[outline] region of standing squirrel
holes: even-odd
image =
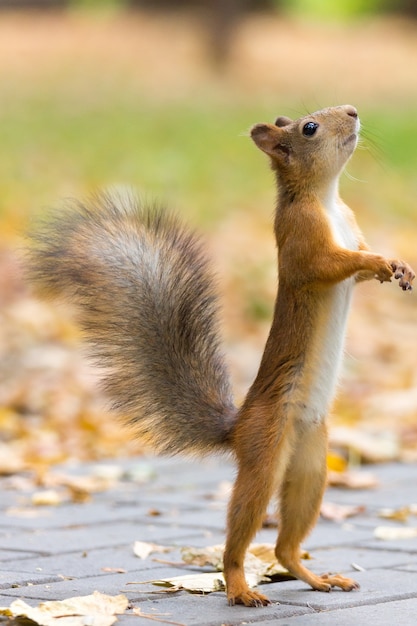
[[[29,276],[44,296],[61,297],[77,305],[78,317],[95,361],[104,369],[104,385],[116,411],[135,427],[137,434],[161,453],[201,453],[231,449],[239,468],[229,507],[224,567],[229,604],[268,605],[268,597],[248,588],[244,573],[244,554],[261,523],[271,497],[278,496],[280,519],[276,555],[281,564],[316,590],[328,591],[335,586],[347,591],[359,587],[354,580],[338,575],[315,575],[300,563],[300,544],[316,522],[326,481],[327,432],[325,420],[333,397],[343,348],[346,321],[354,283],[373,278],[388,283],[394,275],[403,290],[410,290],[415,274],[408,264],[369,251],[351,210],[340,200],[337,180],[357,145],[360,123],[356,109],[349,105],[327,108],[294,121],[280,116],[274,124],[256,124],[250,132],[254,143],[269,156],[277,180],[278,196],[274,227],[278,250],[279,286],[272,325],[257,376],[240,408],[235,408],[217,334],[217,298],[204,250],[198,238],[163,211],[144,208],[129,194],[101,193],[85,204],[78,204],[42,223],[32,235],[28,266]]]

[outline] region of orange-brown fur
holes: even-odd
[[[243,575],[243,563],[245,552],[254,534],[260,527],[267,504],[273,495],[278,495],[280,520],[276,552],[277,559],[294,575],[319,590],[328,591],[334,585],[348,591],[358,586],[355,581],[339,576],[316,576],[300,563],[300,544],[316,522],[326,481],[327,432],[324,419],[328,406],[323,406],[323,415],[316,415],[309,421],[303,421],[304,404],[292,401],[298,389],[310,389],[317,372],[309,365],[308,352],[327,321],[326,308],[333,286],[355,275],[389,281],[392,275],[394,262],[369,252],[351,210],[339,200],[339,208],[356,239],[356,250],[347,249],[335,243],[323,203],[323,199],[352,151],[333,147],[340,140],[352,134],[357,112],[351,107],[339,107],[319,112],[295,122],[285,119],[283,126],[257,125],[252,129],[252,137],[259,147],[269,155],[277,177],[279,194],[275,223],[275,233],[278,249],[279,287],[272,326],[258,374],[239,413],[234,433],[233,445],[238,461],[238,474],[229,508],[228,533],[224,563],[229,602],[253,605],[269,603],[264,595],[248,589]],[[302,137],[300,130],[309,120],[319,123],[323,131],[323,140],[317,144]],[[413,271],[403,263],[396,263],[402,267],[404,286],[409,287],[413,278]],[[339,149],[342,153],[339,159],[336,153]]]

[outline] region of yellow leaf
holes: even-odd
[[[346,459],[334,452],[328,452],[327,457],[327,465],[328,469],[337,472],[344,472],[347,468],[347,464]]]
[[[381,509],[378,513],[378,517],[394,520],[396,521],[407,522],[408,518],[411,513],[410,507],[406,506],[396,509],[387,508]]]

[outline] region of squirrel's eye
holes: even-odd
[[[319,125],[320,124],[318,124],[314,122],[309,122],[304,125],[304,126],[302,131],[303,135],[309,137],[314,135]]]

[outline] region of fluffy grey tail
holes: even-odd
[[[159,451],[172,454],[180,452],[203,452],[230,446],[228,441],[235,419],[236,411],[232,399],[228,375],[220,349],[217,330],[217,299],[213,286],[214,282],[199,240],[165,212],[144,207],[129,193],[106,192],[96,195],[84,204],[75,202],[38,225],[30,236],[29,258],[27,264],[29,278],[41,294],[51,297],[62,297],[74,304],[94,361],[104,368],[104,387],[114,407],[128,422],[133,424],[137,433]]]

